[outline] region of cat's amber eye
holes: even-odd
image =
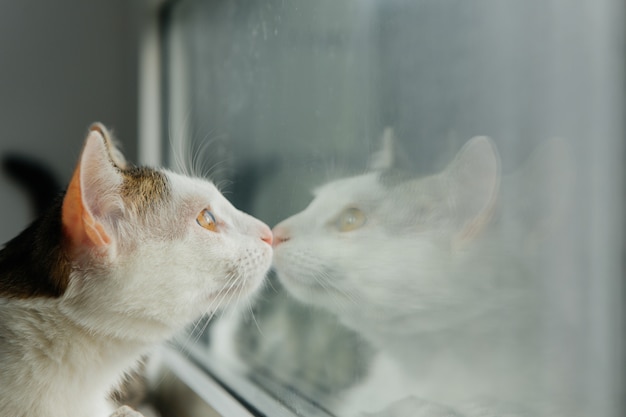
[[[355,230],[359,228],[365,224],[366,220],[366,216],[362,211],[357,208],[346,208],[340,215],[337,220],[336,225],[339,231],[344,232]]]
[[[198,215],[196,219],[197,223],[202,227],[208,230],[213,232],[217,231],[217,223],[215,218],[211,211],[207,209],[203,209]]]

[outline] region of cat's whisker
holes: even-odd
[[[280,292],[273,284],[271,279],[268,279],[265,281],[270,288],[276,293],[280,293]]]
[[[228,291],[232,289],[233,283],[237,292],[239,292],[240,278],[241,278],[239,274],[235,272],[232,272],[229,277],[226,285],[224,286],[225,290],[222,294],[214,310],[211,314],[211,318],[216,312],[220,311],[221,306],[224,301],[226,301]]]
[[[236,272],[232,272],[226,276],[227,281],[223,288],[217,293],[213,301],[206,309],[201,320],[198,321],[196,327],[188,333],[188,339],[183,343],[183,348],[197,343],[199,339],[204,333],[213,320],[216,314],[220,314],[220,318],[223,313],[222,304],[227,298],[229,289],[232,289],[232,285],[239,280],[240,276]],[[203,324],[201,328],[197,328],[197,325],[202,322]]]
[[[199,149],[196,144],[201,143],[200,147],[204,146],[204,139],[208,136],[208,132],[203,139],[199,141],[195,139],[198,135],[198,131],[194,131],[189,135],[189,139],[187,142],[185,161],[187,165],[187,169],[188,175],[193,177],[195,176],[197,177],[196,167],[199,156]]]
[[[194,176],[202,177],[202,173],[199,168],[200,168],[199,164],[206,160],[205,153],[213,141],[207,140],[209,134],[208,132],[202,140],[201,144],[197,150],[191,156],[191,169]]]
[[[223,189],[233,184],[234,182],[230,180],[226,179],[221,179],[220,181],[215,184],[218,189],[221,192],[225,195],[232,194],[232,191],[226,190]]]
[[[237,295],[237,299],[236,300],[235,305],[239,305],[242,296],[242,292],[241,290],[244,284],[240,281],[239,280],[236,284]]]
[[[203,178],[208,178],[219,177],[223,176],[219,173],[226,168],[228,161],[224,160],[221,160],[214,163],[210,166],[206,168],[199,169]],[[233,182],[225,178],[220,179],[220,184],[224,182],[229,183]],[[203,163],[207,163],[207,159],[203,159]],[[222,187],[218,186],[218,189]]]
[[[219,170],[221,171],[228,162],[227,158],[220,157],[219,152],[219,148],[215,146],[217,142],[223,139],[224,135],[215,135],[212,131],[208,131],[201,140],[188,141],[185,151],[186,170],[188,175],[200,178],[211,178]],[[210,148],[217,149],[218,152],[207,153]],[[207,167],[207,165],[219,157],[219,161],[215,162],[211,165]],[[214,136],[210,139],[208,138]]]
[[[187,343],[195,344],[199,339],[212,321],[216,314],[222,313],[222,305],[227,299],[229,289],[232,289],[231,285],[239,281],[239,275],[235,273],[231,273],[231,275],[223,289],[218,292],[214,301],[207,309],[204,314],[206,318],[203,325],[199,330],[195,336],[193,336],[193,340],[191,340],[191,333],[190,338]],[[235,286],[235,287],[239,293],[239,298],[241,295],[239,288],[239,282]]]
[[[334,284],[333,288],[340,293],[347,299],[356,305],[360,305],[363,300],[357,295],[359,294],[349,292],[347,289],[343,289],[335,285]],[[333,277],[328,274],[329,273],[324,272],[324,278],[328,280],[328,281],[332,283]]]
[[[215,161],[215,158],[209,158],[205,157],[205,153],[206,153],[210,145],[220,150],[215,146],[216,142],[223,140],[224,136],[225,135],[217,136],[210,140],[207,140],[208,134],[204,137],[204,146],[200,149],[198,153],[203,158],[199,158],[200,165],[196,167],[196,173],[204,178],[210,178],[214,176],[222,176],[217,174],[217,169],[222,169],[221,167],[226,165],[228,161],[226,158],[221,158],[208,167],[206,166],[211,160]]]
[[[252,303],[249,299],[247,300],[246,301],[246,306],[249,311],[250,311],[250,315],[254,324],[262,337],[265,337],[265,335],[261,329],[261,327],[254,314],[254,309],[252,305]]]
[[[189,141],[185,140],[188,133],[189,127],[191,124],[191,111],[187,111],[180,127],[180,131],[175,134],[172,130],[173,123],[170,123],[168,140],[170,145],[175,170],[187,176],[190,176],[185,161],[186,151],[188,148],[184,145]]]
[[[214,316],[218,311],[219,303],[215,310],[211,307],[207,308],[201,319],[197,321],[195,326],[193,330],[188,333],[187,338],[183,344],[183,347],[187,350],[186,348],[191,345],[196,344],[200,338],[204,333],[206,329],[212,321]],[[218,295],[224,295],[221,291]],[[202,323],[201,327],[198,326]]]
[[[332,277],[327,272],[323,271],[315,275],[316,281],[321,285],[327,290],[329,294],[332,294],[337,301],[337,297],[340,293],[347,300],[355,305],[359,305],[359,300],[355,296],[355,295],[350,293],[346,290],[342,289],[336,285],[332,285]],[[341,303],[337,304],[343,309],[345,309],[345,305]],[[329,286],[332,286],[332,289],[329,289]]]
[[[185,338],[181,341],[181,345],[184,351],[188,351],[188,347],[196,343],[199,339],[202,333],[197,331],[201,323],[206,320],[208,322],[210,318],[208,320],[205,312],[199,319],[194,322],[193,328],[185,333]]]
[[[216,311],[218,310],[221,303],[221,299],[226,297],[226,294],[230,285],[237,279],[237,274],[230,272],[226,278],[226,284],[218,292],[212,301],[207,307],[201,317],[196,321],[194,326],[191,331],[189,331],[187,340],[185,340],[184,345],[185,347],[198,341],[201,336],[212,319]],[[199,329],[200,323],[203,323],[202,328]]]
[[[345,308],[345,304],[341,303],[337,293],[331,288],[329,284],[325,279],[325,278],[321,273],[313,275],[316,281],[324,290],[327,295],[337,307],[337,309],[343,311]]]
[[[264,335],[257,320],[256,319],[253,308],[252,303],[248,298],[246,301],[246,306],[250,313],[252,319],[260,334],[264,337]],[[239,293],[238,298],[236,302],[238,305],[242,296],[242,291],[238,291]],[[237,284],[240,286],[243,287],[244,284],[241,282]]]
[[[342,294],[347,300],[355,305],[360,305],[359,299],[355,296],[357,295],[351,293],[346,290],[338,288],[335,289]]]
[[[252,319],[255,324],[256,328],[258,329],[259,333],[262,337],[266,337],[265,336],[258,322],[254,313],[253,307],[252,303],[248,300],[247,303]]]
[[[226,282],[225,284],[216,295],[211,303],[206,310],[205,314],[209,313],[211,317],[218,311],[223,301],[226,297],[228,292],[239,277],[237,273],[233,271],[226,275]]]
[[[189,334],[189,338],[195,337],[195,335],[200,325],[207,317],[210,312],[215,301],[215,298],[207,307],[204,312],[194,323],[194,324],[193,328],[189,331],[188,336]],[[217,296],[224,290],[222,289],[221,289]],[[188,339],[185,343],[189,343]],[[197,332],[200,333],[202,332]]]

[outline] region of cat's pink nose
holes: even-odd
[[[279,225],[280,226],[276,226],[273,230],[274,240],[273,246],[275,247],[282,243],[283,243],[289,240],[290,238],[288,229]]]
[[[263,228],[261,232],[261,240],[265,242],[270,245],[272,245],[273,241],[273,235],[271,230],[267,226]]]

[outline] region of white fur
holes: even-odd
[[[139,356],[186,324],[202,315],[253,293],[261,284],[271,261],[272,248],[260,239],[270,232],[266,225],[234,208],[210,182],[165,172],[171,191],[169,202],[146,218],[139,218],[118,201],[106,212],[96,214],[113,240],[106,252],[76,262],[67,290],[61,298],[3,299],[0,304],[0,415],[15,417],[106,417],[113,411],[106,397],[126,372],[132,368]],[[209,206],[220,224],[219,234],[205,229],[196,224],[196,215]],[[117,199],[95,189],[93,195],[112,200]],[[94,181],[108,186],[116,181]],[[104,175],[118,175],[114,170]]]

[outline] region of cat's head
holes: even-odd
[[[229,302],[247,298],[260,286],[271,262],[271,231],[264,223],[238,210],[229,203],[212,183],[204,179],[186,177],[166,170],[130,166],[112,143],[106,130],[100,125],[94,125],[89,132],[81,156],[62,203],[63,250],[69,261],[69,275],[66,287],[58,300],[60,307],[75,319],[94,329],[131,337],[135,331],[148,337],[179,327],[202,314],[223,306]],[[97,326],[109,326],[101,330]]]
[[[274,228],[274,266],[281,281],[290,293],[302,301],[329,309],[357,327],[359,322],[392,326],[411,315],[420,316],[426,321],[453,311],[455,315],[467,313],[466,304],[476,303],[489,284],[481,277],[459,274],[460,264],[490,219],[493,212],[499,185],[499,160],[492,142],[484,137],[473,138],[458,153],[452,162],[441,173],[416,179],[393,170],[390,166],[393,162],[390,152],[392,141],[386,134],[384,149],[373,158],[374,170],[365,174],[333,181],[317,189],[313,201],[301,212],[283,221]]]

